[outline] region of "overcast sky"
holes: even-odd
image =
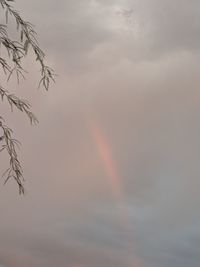
[[[32,107],[41,123],[36,127],[31,127],[21,113],[5,113],[16,136],[23,144],[20,154],[23,163],[26,180],[26,197],[19,197],[14,182],[0,187],[0,262],[6,267],[175,267],[199,267],[200,255],[200,115],[200,39],[199,35],[200,23],[200,1],[194,0],[66,0],[54,1],[50,0],[36,1],[16,0],[16,9],[36,26],[41,46],[46,52],[48,61],[58,74],[57,80],[48,93],[37,89],[38,79],[38,66],[33,64],[31,56],[26,63],[29,73],[26,80],[14,91],[32,102]],[[1,154],[2,163],[7,162]]]

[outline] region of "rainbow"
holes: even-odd
[[[90,131],[96,148],[104,167],[110,186],[112,192],[116,200],[118,207],[120,211],[120,218],[123,224],[123,228],[127,231],[131,231],[132,230],[132,226],[129,221],[128,217],[128,213],[126,210],[125,206],[123,204],[123,194],[124,196],[123,190],[124,192],[123,187],[120,175],[118,173],[117,167],[114,160],[112,153],[112,150],[106,137],[96,120],[92,120],[91,122],[90,120]],[[141,262],[133,253],[134,257],[133,264],[132,262],[131,267],[141,267]]]

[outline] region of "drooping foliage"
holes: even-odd
[[[0,66],[2,75],[4,75],[9,82],[11,76],[16,75],[18,84],[20,81],[20,77],[24,78],[26,74],[26,71],[23,67],[23,60],[32,50],[35,55],[35,61],[40,65],[40,73],[39,86],[42,85],[47,91],[56,74],[54,72],[45,62],[45,55],[38,44],[37,37],[34,27],[29,21],[24,20],[17,10],[16,12],[14,0],[0,0],[0,6],[2,13],[0,13],[2,23],[0,23]],[[2,136],[0,136],[0,152],[9,154],[9,166],[3,174],[5,184],[9,179],[13,179],[17,182],[20,194],[24,194],[24,184],[23,171],[17,152],[18,147],[20,144],[13,136],[13,131],[7,125],[1,113],[0,116],[0,127],[2,130]],[[14,107],[25,114],[30,120],[31,124],[35,124],[39,122],[31,110],[31,106],[27,101],[22,99],[14,94],[2,85],[2,80],[0,77],[0,96],[2,101],[7,101],[7,103],[11,108],[12,111]],[[14,21],[16,34],[13,34],[13,23]],[[10,21],[12,25],[12,32],[9,27]]]

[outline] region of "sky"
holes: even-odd
[[[26,80],[17,85],[12,81],[8,85],[18,95],[29,100],[40,122],[36,127],[30,126],[27,119],[18,112],[11,113],[3,105],[3,110],[16,136],[23,144],[19,153],[24,167],[26,193],[24,197],[19,196],[15,183],[10,181],[6,186],[0,185],[0,264],[5,267],[140,267],[198,267],[200,260],[200,217],[199,213],[200,201],[200,125],[199,121],[200,107],[199,71],[200,47],[200,2],[196,0],[187,1],[183,0],[86,0],[34,1],[16,0],[16,9],[35,25],[41,46],[46,53],[48,64],[54,68],[58,76],[48,92],[37,88],[39,77],[38,66],[33,64],[33,54],[24,62],[28,71]],[[1,154],[2,170],[6,168],[5,155]]]

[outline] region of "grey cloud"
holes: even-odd
[[[199,39],[198,35],[199,23],[199,2],[197,1],[190,2],[177,0],[172,2],[166,1],[161,2],[156,0],[154,1],[136,1],[133,5],[135,12],[135,20],[139,25],[140,29],[138,42],[142,45],[144,54],[147,53],[147,58],[156,58],[162,56],[166,54],[174,53],[178,53],[182,50],[187,50],[193,52],[199,50]]]
[[[199,111],[199,83],[198,24],[199,2],[176,1],[172,3],[168,1],[141,1],[136,2],[126,1],[61,1],[59,5],[53,1],[34,2],[18,1],[23,13],[32,20],[39,30],[39,36],[50,60],[59,73],[56,85],[46,94],[36,91],[32,92],[33,106],[40,120],[40,126],[31,129],[24,118],[23,125],[18,125],[17,119],[22,118],[21,114],[8,114],[18,138],[24,142],[21,156],[24,163],[27,180],[27,196],[22,200],[18,198],[15,185],[11,183],[1,189],[0,209],[2,214],[1,219],[0,261],[10,266],[55,266],[83,267],[118,266],[130,267],[134,254],[139,257],[143,267],[198,266],[199,256],[199,231],[200,227],[198,211],[200,202],[199,193]],[[126,218],[129,222],[126,230],[122,227],[118,201],[113,196],[104,165],[99,157],[89,126],[91,120],[97,121],[108,139],[122,184],[123,207],[126,211]],[[24,82],[20,94],[30,96],[26,88],[34,89],[36,81],[36,71],[28,61],[27,65],[35,71],[31,79]],[[133,8],[133,25],[129,25],[118,12],[122,8],[126,9]],[[129,26],[138,28],[129,31]]]
[[[199,43],[198,33],[199,25],[199,2],[195,0],[192,4],[186,1],[183,2],[178,0],[172,3],[165,1],[160,2],[156,0],[152,1],[137,1],[133,2],[127,1],[118,1],[114,3],[110,1],[105,2],[101,1],[60,1],[59,5],[53,2],[49,2],[48,5],[41,5],[36,2],[30,5],[23,2],[19,4],[29,13],[34,7],[39,12],[31,14],[32,21],[38,21],[37,25],[40,35],[40,39],[44,47],[45,47],[60,57],[65,67],[68,66],[68,71],[83,64],[86,68],[88,58],[86,57],[97,47],[101,47],[101,45],[110,46],[114,48],[115,57],[126,57],[135,61],[156,59],[164,55],[178,53],[183,50],[193,51],[198,51]],[[129,31],[113,31],[112,26],[112,19],[122,23],[118,12],[123,9],[128,10],[133,10],[132,16],[133,24],[129,25],[128,20],[126,25]],[[110,52],[105,50],[105,54]],[[52,10],[52,12],[47,11]]]

